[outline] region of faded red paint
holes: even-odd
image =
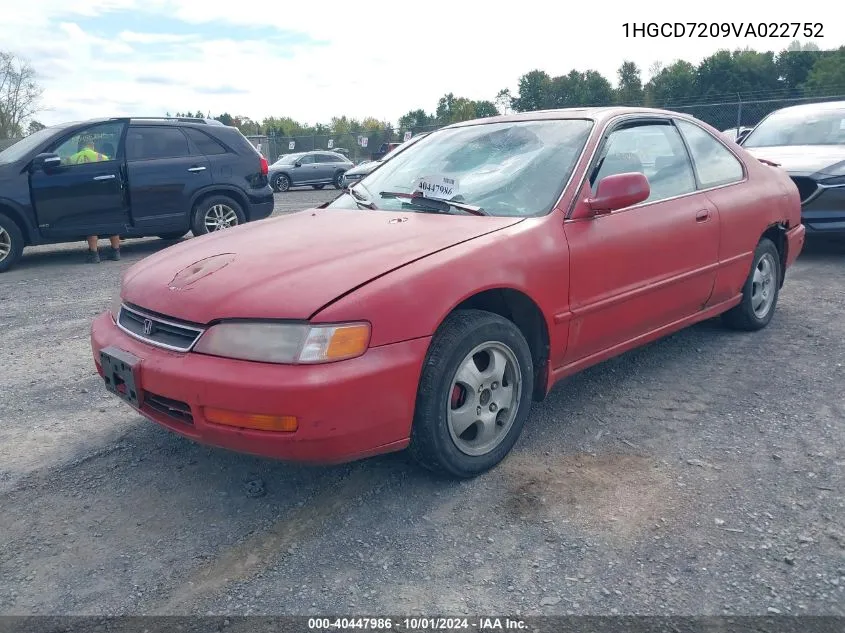
[[[366,321],[373,325],[369,350],[360,358],[319,366],[282,366],[168,352],[127,337],[105,313],[91,327],[95,360],[104,346],[115,345],[142,358],[141,387],[192,406],[194,427],[176,424],[146,409],[141,413],[176,432],[210,444],[272,457],[321,462],[337,462],[404,448],[408,442],[418,381],[429,341],[445,317],[460,303],[485,289],[508,288],[528,295],[543,313],[550,343],[546,389],[564,376],[736,306],[759,239],[771,225],[788,226],[786,264],[791,266],[804,244],[798,191],[783,171],[757,160],[739,146],[729,146],[746,167],[747,178],[739,183],[595,217],[584,209],[593,193],[583,175],[606,126],[617,116],[648,110],[610,108],[578,111],[571,116],[595,118],[596,125],[566,191],[551,214],[535,218],[480,217],[359,210],[311,210],[224,231],[168,248],[133,266],[124,277],[123,300],[171,317],[202,324],[225,318],[308,319],[315,323]],[[300,417],[299,431],[289,434],[241,430],[209,424],[202,418],[202,406]],[[224,266],[175,292],[167,284],[192,264],[224,252],[237,255]],[[561,117],[559,113],[534,113],[535,118]]]

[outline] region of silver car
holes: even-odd
[[[332,185],[338,189],[342,188],[342,180],[345,173],[355,165],[346,157],[339,153],[330,151],[311,151],[284,155],[269,167],[269,181],[275,191],[280,192],[288,191],[291,187],[310,186],[315,189],[321,189],[328,185]]]

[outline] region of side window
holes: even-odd
[[[214,155],[219,155],[227,153],[226,148],[213,138],[201,131],[193,128],[184,128],[183,130],[201,153],[207,156]]]
[[[739,181],[743,179],[744,173],[742,164],[732,153],[705,130],[689,122],[678,120],[677,124],[686,139],[701,186],[707,188]]]
[[[130,126],[127,136],[126,145],[127,160],[132,161],[184,157],[189,156],[189,151],[187,139],[180,129],[175,127],[135,126]]]
[[[624,127],[614,130],[609,136],[603,147],[599,162],[591,175],[590,183],[593,191],[601,179],[610,175],[629,172],[643,173],[649,181],[651,193],[647,201],[656,201],[694,192],[696,188],[692,167],[681,137],[674,126],[663,123],[643,123]]]
[[[312,164],[315,162],[314,157],[314,155],[304,155],[306,156],[302,156],[299,160],[299,163],[303,165]]]
[[[88,127],[47,150],[58,155],[64,165],[72,165],[93,162],[113,161],[117,159],[117,154],[124,125],[123,123],[106,123]]]

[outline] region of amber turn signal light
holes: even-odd
[[[255,414],[205,407],[204,414],[207,421],[215,424],[248,429],[279,432],[295,432],[298,427],[298,419],[294,416],[280,416],[260,414]]]

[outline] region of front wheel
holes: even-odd
[[[24,246],[24,240],[22,232],[16,223],[4,214],[0,213],[0,273],[7,271],[15,265],[21,256]]]
[[[221,195],[208,197],[196,206],[192,220],[191,226],[193,234],[197,236],[233,227],[242,224],[246,221],[245,215],[239,204],[228,196]]]
[[[782,276],[780,255],[774,243],[767,238],[762,238],[758,244],[753,257],[751,270],[743,287],[741,303],[722,315],[723,320],[730,328],[747,331],[755,331],[766,327],[773,317],[779,295],[780,281]]]
[[[511,322],[497,314],[476,310],[461,310],[448,317],[436,334],[427,355],[419,386],[409,449],[416,461],[426,468],[457,478],[474,477],[494,467],[507,455],[515,444],[529,414],[534,383],[534,371],[530,349],[520,330]]]

